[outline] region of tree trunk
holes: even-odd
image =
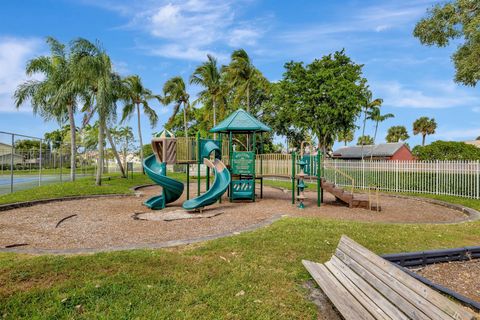
[[[185,138],[189,137],[188,136],[187,123],[187,117],[186,110],[187,106],[184,102],[183,114],[184,112],[184,128]]]
[[[379,121],[376,121],[375,130],[373,140],[373,145],[375,145],[375,143],[378,127]],[[373,152],[371,152],[370,162],[371,161],[373,160]]]
[[[126,178],[126,173],[119,154],[117,151],[116,147],[112,138],[109,128],[106,128],[106,133],[107,139],[108,139],[112,149],[112,151],[119,167],[121,172],[122,178]]]
[[[143,142],[141,130],[141,123],[140,108],[139,103],[136,103],[137,111],[137,122],[139,139],[140,147],[140,153],[141,167],[143,168],[144,155],[143,150]],[[145,174],[145,171],[142,169],[143,174]]]
[[[68,104],[67,106],[70,125],[71,137],[71,162],[70,175],[70,179],[71,181],[75,181],[76,171],[76,129],[74,115],[73,109],[73,105],[72,104]]]
[[[101,185],[101,180],[103,172],[104,154],[104,125],[105,119],[104,121],[103,116],[100,116],[99,122],[98,135],[98,149],[97,168],[96,181],[96,185],[99,186]]]
[[[364,157],[364,151],[363,153],[364,147],[364,145],[363,140],[365,135],[365,131],[367,116],[367,107],[365,107],[364,112],[363,126],[361,140],[362,138],[361,149],[361,157],[362,161]]]
[[[425,144],[426,134],[422,134],[422,146],[426,145]]]
[[[212,102],[213,112],[213,125],[215,128],[216,124],[216,104],[214,98]],[[216,133],[214,133],[214,138],[216,141]]]
[[[246,91],[247,105],[247,112],[250,112],[250,94],[248,86]]]

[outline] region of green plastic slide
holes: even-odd
[[[213,184],[207,192],[199,196],[199,197],[188,200],[183,203],[183,208],[187,210],[193,210],[201,208],[213,204],[225,193],[229,186],[231,179],[230,173],[223,162],[217,158],[213,163],[209,160],[204,158],[204,163],[208,166],[214,170],[215,179]]]
[[[162,187],[163,191],[161,195],[154,196],[145,201],[144,205],[154,210],[157,210],[165,208],[166,204],[173,202],[180,198],[183,192],[184,188],[184,184],[181,182],[166,176],[166,163],[160,163],[156,161],[155,155],[151,155],[145,159],[143,165],[146,173],[154,182]]]

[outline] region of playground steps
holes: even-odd
[[[333,183],[329,182],[322,178],[322,189],[327,192],[331,193],[337,200],[346,204],[351,208],[362,208],[369,209],[370,205],[369,200],[367,195],[352,194],[351,192],[347,191],[342,188],[337,186]],[[371,207],[372,210],[377,210],[377,204],[374,202],[372,202]],[[382,210],[379,205],[378,211]]]

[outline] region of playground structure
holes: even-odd
[[[144,160],[145,171],[153,181],[163,187],[163,195],[150,198],[144,204],[152,209],[163,209],[169,203],[178,199],[183,192],[183,183],[166,177],[166,164],[185,165],[187,174],[186,189],[186,196],[187,200],[182,207],[187,210],[200,210],[204,207],[221,200],[222,195],[227,191],[230,202],[239,200],[256,202],[255,187],[259,184],[259,199],[263,198],[263,183],[265,178],[275,178],[291,181],[291,203],[295,204],[298,200],[298,207],[304,209],[306,181],[316,182],[317,206],[321,206],[323,199],[323,190],[330,192],[340,201],[346,203],[350,207],[372,208],[370,199],[353,194],[353,180],[351,193],[325,180],[323,176],[323,171],[321,153],[311,154],[304,154],[303,142],[300,154],[293,152],[289,154],[263,154],[263,134],[272,130],[269,127],[242,109],[238,109],[209,131],[215,135],[218,139],[203,138],[197,133],[196,137],[175,137],[166,129],[152,139],[153,155]],[[197,165],[197,198],[190,199],[190,165]],[[200,194],[201,175],[200,168],[201,163],[206,165],[206,193]],[[214,174],[214,184],[210,186],[211,170]],[[379,209],[378,204],[374,208]]]

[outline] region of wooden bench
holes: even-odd
[[[437,320],[466,319],[477,319],[474,315],[458,304],[420,282],[386,260],[373,253],[346,236],[342,237],[332,259],[324,264],[303,260],[303,264],[327,296],[346,320],[373,319],[433,319]]]

